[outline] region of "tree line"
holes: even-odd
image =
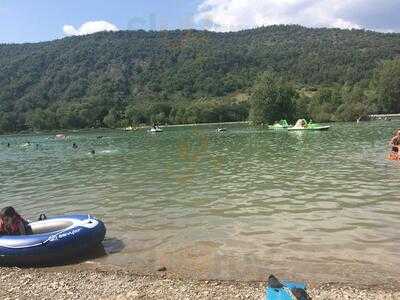
[[[359,82],[353,85],[343,85],[337,84],[330,86],[323,86],[317,89],[305,87],[299,89],[295,84],[287,82],[275,74],[266,72],[260,75],[253,88],[250,100],[250,119],[254,124],[272,123],[284,119],[291,121],[300,118],[307,118],[320,122],[353,121],[364,118],[373,113],[400,113],[400,59],[383,62],[375,71],[370,81]]]
[[[134,31],[104,32],[86,36],[71,37],[50,42],[31,44],[0,45],[0,132],[11,132],[36,129],[43,130],[69,128],[108,127],[113,128],[145,123],[166,123],[171,124],[251,120],[266,123],[281,117],[289,118],[308,117],[318,121],[353,120],[370,112],[399,112],[400,67],[397,58],[400,52],[400,34],[386,34],[360,30],[313,29],[292,25],[280,25],[229,33],[219,33],[192,30],[160,31]]]

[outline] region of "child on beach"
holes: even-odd
[[[31,234],[31,229],[28,222],[21,217],[15,210],[13,207],[4,207],[0,212],[0,235],[22,235]]]

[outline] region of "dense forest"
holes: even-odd
[[[317,121],[353,120],[372,112],[400,112],[400,34],[386,34],[361,30],[311,29],[294,25],[280,25],[227,33],[190,30],[162,31],[133,31],[103,32],[85,36],[70,37],[50,42],[27,44],[0,44],[0,132],[11,132],[34,129],[42,130],[66,128],[105,127],[119,127],[144,123],[193,123],[250,120],[256,123],[272,122],[279,118],[310,117]]]

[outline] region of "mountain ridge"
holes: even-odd
[[[48,42],[0,45],[0,119],[0,131],[15,131],[31,127],[30,117],[35,110],[53,111],[59,115],[69,107],[78,114],[83,108],[96,116],[85,122],[67,126],[71,127],[106,126],[104,119],[112,110],[113,119],[124,118],[127,106],[160,103],[177,103],[205,98],[219,99],[240,92],[247,93],[260,73],[267,71],[275,73],[287,81],[302,87],[352,85],[368,81],[373,77],[374,70],[384,61],[400,58],[400,33],[381,33],[372,31],[317,28],[308,28],[297,25],[275,25],[226,33],[196,30],[136,31],[101,32],[90,35],[69,37]],[[165,115],[171,111],[162,111]]]

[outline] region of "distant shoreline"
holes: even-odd
[[[32,130],[28,130],[16,132],[9,132],[0,134],[0,136],[14,135],[45,134],[53,134],[57,133],[76,132],[81,131],[112,130],[129,131],[131,130],[125,130],[125,128],[114,128],[100,127],[98,128],[91,128],[69,129],[57,129],[38,131]],[[185,127],[208,126],[225,125],[246,124],[250,124],[249,121],[238,121],[236,122],[229,122],[207,123],[199,123],[177,124],[167,124],[158,126],[162,128]],[[141,125],[143,126],[131,127],[134,129],[132,131],[143,129],[148,129],[152,127],[152,125]]]
[[[159,125],[160,128],[165,128],[184,127],[188,127],[207,126],[221,126],[226,125],[245,124],[250,124],[250,122],[248,121],[238,121],[234,122],[226,122],[206,123],[195,123],[175,124],[169,124]],[[151,125],[143,125],[141,126],[135,127],[131,126],[137,130],[140,129],[146,129],[154,127]],[[125,130],[125,128],[119,128],[117,129],[124,130]]]
[[[235,122],[228,122],[210,123],[201,123],[183,124],[165,125],[161,125],[159,126],[163,128],[176,127],[187,127],[204,126],[208,126],[221,125],[225,125],[244,124],[249,124],[249,121],[239,121]],[[147,125],[146,128],[148,128]],[[149,127],[151,127],[150,125]]]
[[[69,129],[62,129],[46,130],[40,131],[30,130],[15,132],[1,133],[0,136],[17,135],[45,134],[51,134],[64,133],[86,131],[94,131],[98,130],[99,131],[106,130],[129,131],[135,131],[144,129],[148,129],[152,127],[152,125],[140,125],[142,126],[133,127],[132,126],[133,130],[127,130],[124,128],[109,128],[105,127],[93,128]],[[250,125],[250,121],[237,121],[235,122],[227,122],[205,123],[196,123],[174,124],[169,124],[159,125],[159,127],[164,128],[186,127],[217,126],[222,127],[225,125],[234,125],[245,124]],[[357,123],[355,122],[318,122],[319,124],[338,123]],[[370,121],[364,121],[367,122],[383,122],[381,121],[388,122],[385,120],[372,120]],[[395,119],[391,121],[396,124],[397,119]],[[262,126],[267,126],[267,123]]]

